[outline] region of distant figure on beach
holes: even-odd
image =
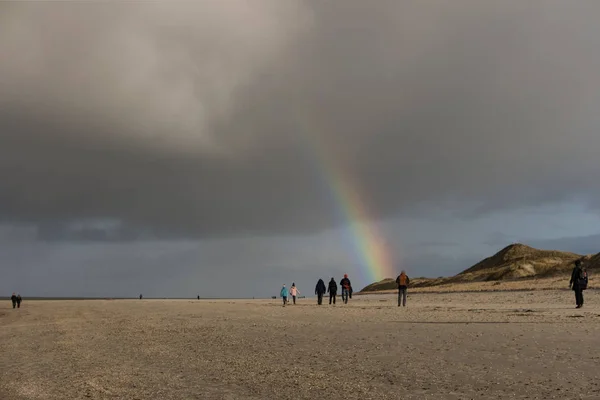
[[[315,291],[316,296],[317,294],[318,300],[318,305],[322,305],[323,296],[326,292],[326,287],[323,280],[319,279],[316,286]]]
[[[329,300],[329,304],[331,305],[333,299],[333,303],[335,306],[336,302],[337,290],[338,288],[334,278],[332,277],[329,283],[328,288],[328,292],[330,295]]]
[[[294,282],[290,288],[290,294],[292,297],[294,306],[296,303],[296,298],[299,293],[300,295],[300,291],[297,288]]]
[[[197,299],[200,300],[200,296],[198,294]]]
[[[16,308],[17,302],[17,297],[15,293],[13,293],[11,297],[12,305],[13,305],[13,309]]]
[[[575,292],[576,304],[576,308],[582,308],[584,303],[583,294],[583,290],[587,289],[588,280],[587,271],[583,269],[580,260],[576,260],[574,269],[573,269],[570,281],[569,286]]]
[[[287,302],[288,296],[288,290],[284,284],[281,290],[280,295],[282,297],[283,301],[284,308]]]
[[[143,296],[141,293],[139,296],[140,301],[142,298],[143,300]]]
[[[22,298],[20,294],[18,294],[17,297],[17,308],[20,308],[21,302],[22,302]]]
[[[406,274],[404,269],[397,278],[396,281],[398,289],[398,307],[402,306],[406,307],[407,291],[408,286],[410,281],[409,277]]]
[[[340,281],[340,285],[342,289],[342,299],[345,305],[346,303],[347,305],[351,287],[351,283],[349,279],[347,274],[345,274],[343,279]]]

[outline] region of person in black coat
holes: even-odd
[[[583,297],[583,290],[587,289],[587,284],[588,280],[587,273],[582,267],[580,260],[576,260],[574,269],[573,269],[570,281],[569,286],[575,292],[576,304],[576,308],[580,308],[583,307],[584,300]]]
[[[21,302],[22,302],[22,298],[20,294],[18,294],[17,297],[17,308],[20,308]]]
[[[12,305],[13,305],[13,309],[16,308],[17,302],[17,297],[15,293],[13,293],[11,297]]]
[[[336,303],[336,299],[337,291],[338,288],[334,278],[332,277],[329,283],[328,289],[328,293],[330,294],[329,300],[329,304]]]
[[[322,302],[323,296],[326,292],[326,287],[323,280],[321,279],[318,280],[315,290],[315,293],[318,297],[318,305],[322,305]]]

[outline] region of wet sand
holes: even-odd
[[[13,310],[9,300],[0,305],[0,399],[324,399],[469,399],[526,398],[533,399],[600,398],[600,292],[586,291],[586,307],[575,310],[572,291],[423,294],[409,294],[409,308],[397,308],[394,295],[355,296],[348,305],[316,306],[316,299],[302,299],[297,306],[281,307],[279,300],[199,301],[195,300],[25,301],[21,309]]]

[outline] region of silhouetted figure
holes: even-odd
[[[326,287],[323,280],[319,279],[316,286],[315,291],[316,296],[317,294],[318,300],[318,305],[322,305],[323,296],[326,292]]]
[[[330,296],[329,299],[329,304],[331,305],[333,300],[333,304],[336,304],[336,299],[338,286],[337,285],[334,278],[332,277],[329,283],[328,288],[328,292]]]
[[[349,279],[347,274],[345,274],[343,279],[340,281],[340,285],[342,289],[342,299],[345,305],[348,303],[349,294],[351,289],[351,283]]]
[[[15,293],[13,293],[11,297],[12,305],[13,305],[13,309],[16,308],[17,302],[17,297]]]
[[[140,301],[141,300],[143,299],[143,295],[141,293],[139,296]]]
[[[402,306],[406,307],[407,292],[407,288],[409,284],[410,280],[408,276],[406,275],[405,271],[401,271],[400,275],[397,277],[396,281],[398,289],[398,307]]]
[[[18,294],[17,297],[17,308],[20,308],[21,302],[22,302],[22,298],[20,294]]]
[[[575,292],[576,304],[576,308],[582,308],[584,303],[583,294],[583,290],[587,289],[588,280],[587,271],[583,269],[580,260],[576,260],[574,269],[573,269],[570,281],[569,286]]]
[[[198,294],[197,299],[200,300],[200,296]]]

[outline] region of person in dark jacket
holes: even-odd
[[[17,297],[17,308],[20,308],[21,302],[22,302],[22,298],[20,294],[18,294]]]
[[[13,305],[13,309],[16,308],[17,302],[17,297],[15,293],[13,293],[11,297],[12,305]]]
[[[336,302],[337,290],[338,288],[334,278],[332,277],[329,283],[328,288],[328,292],[330,295],[329,300],[329,304],[331,305],[333,300],[333,303],[335,306]]]
[[[410,280],[406,274],[405,271],[401,271],[401,274],[397,277],[396,282],[398,289],[398,307],[402,306],[406,307],[407,290]]]
[[[319,279],[316,286],[315,291],[316,296],[317,294],[318,300],[318,305],[322,305],[323,296],[326,292],[326,287],[323,280],[321,279]]]
[[[342,299],[345,305],[348,303],[349,294],[351,289],[351,283],[349,279],[347,274],[345,274],[343,279],[340,281],[340,285],[342,289]]]
[[[576,308],[580,308],[583,307],[584,301],[583,296],[583,292],[587,287],[587,282],[588,280],[587,276],[587,272],[583,269],[580,260],[576,260],[574,269],[573,269],[570,281],[569,286],[575,292],[576,304]]]

